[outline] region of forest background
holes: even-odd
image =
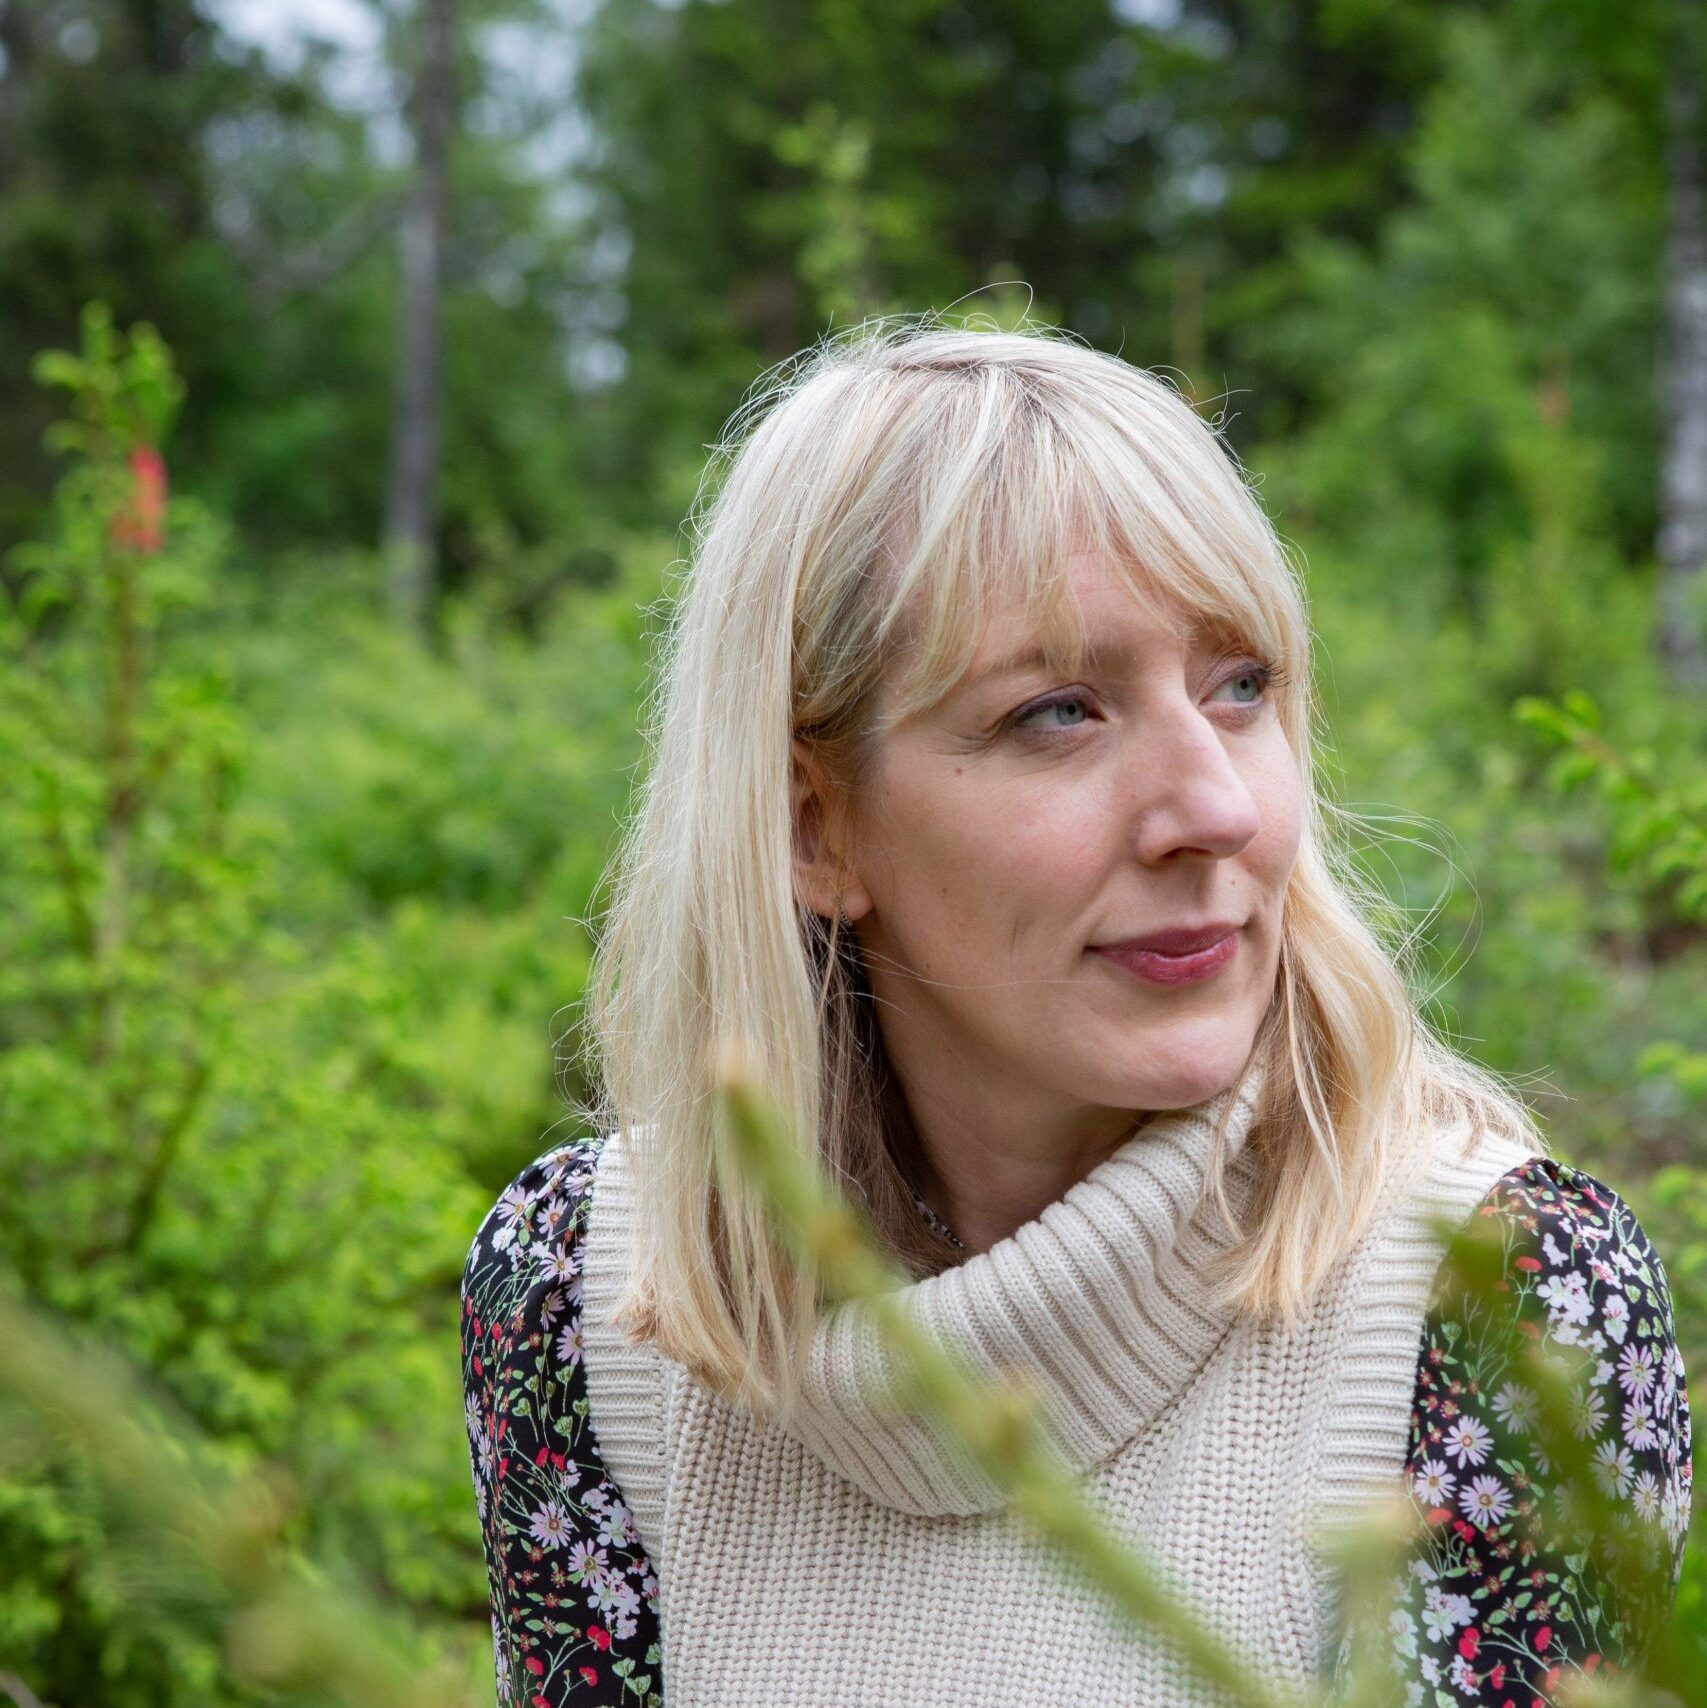
[[[636,723],[705,447],[762,369],[865,314],[960,307],[1051,322],[1173,377],[1227,433],[1309,576],[1330,784],[1367,827],[1359,857],[1390,896],[1433,1021],[1525,1091],[1563,1157],[1618,1187],[1666,1260],[1689,1375],[1707,1382],[1707,250],[1701,9],[1678,0],[611,0],[0,1],[0,1290],[121,1355],[225,1471],[280,1470],[292,1499],[266,1521],[325,1580],[359,1586],[472,1705],[492,1695],[486,1588],[458,1386],[458,1275],[477,1221],[510,1176],[561,1137],[601,874],[644,757]],[[214,1588],[166,1562],[103,1462],[99,1386],[58,1432],[7,1427],[0,1457],[0,1700],[140,1708],[315,1700],[235,1657]],[[1707,1586],[1697,1525],[1679,1607],[1707,1643]]]

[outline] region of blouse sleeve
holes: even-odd
[[[465,1413],[488,1579],[499,1708],[658,1708],[661,1703],[657,1580],[616,1486],[605,1472],[592,1432],[581,1347],[581,1237],[600,1139],[596,1134],[549,1151],[518,1175],[487,1214],[468,1252],[461,1288],[461,1339]]]
[[[1615,1504],[1613,1524],[1637,1540],[1644,1569],[1622,1588],[1570,1517],[1567,1492],[1535,1438],[1538,1398],[1511,1367],[1509,1326],[1444,1263],[1429,1301],[1418,1357],[1405,1477],[1425,1527],[1391,1586],[1379,1648],[1399,1667],[1406,1705],[1550,1705],[1567,1675],[1614,1676],[1639,1664],[1675,1598],[1691,1504],[1691,1423],[1669,1289],[1662,1263],[1632,1210],[1604,1182],[1553,1159],[1535,1156],[1503,1176],[1474,1212],[1497,1222],[1501,1295],[1509,1294],[1519,1332],[1546,1347],[1575,1347],[1593,1357],[1592,1370],[1577,1388],[1571,1426],[1590,1449],[1593,1476]],[[1342,1683],[1355,1638],[1347,1634],[1338,1659]]]

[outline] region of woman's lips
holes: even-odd
[[[1188,954],[1170,955],[1151,950],[1118,947],[1098,948],[1095,952],[1132,974],[1153,983],[1164,985],[1179,985],[1197,982],[1212,975],[1231,960],[1238,948],[1238,934],[1235,930],[1209,947]]]

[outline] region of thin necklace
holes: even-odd
[[[933,1229],[958,1249],[965,1251],[965,1245],[919,1195],[915,1192],[911,1195],[918,1210]]]

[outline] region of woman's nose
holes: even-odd
[[[1132,762],[1132,785],[1128,794],[1138,852],[1147,865],[1157,863],[1183,847],[1224,858],[1238,854],[1257,834],[1261,825],[1257,799],[1242,769],[1228,749],[1228,736],[1187,700],[1179,700],[1164,713],[1150,718],[1139,736],[1140,752]]]

